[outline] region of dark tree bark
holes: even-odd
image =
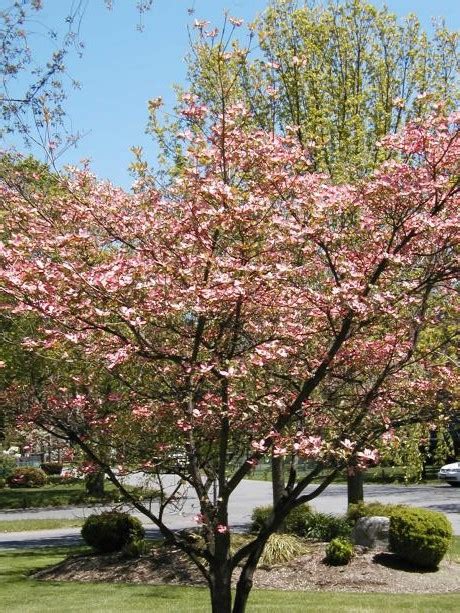
[[[353,474],[348,474],[347,479],[348,505],[363,502],[364,498],[363,485],[363,472],[356,472]]]
[[[104,483],[105,475],[103,471],[96,471],[96,472],[89,474],[85,477],[85,482],[86,492],[88,495],[100,498],[104,496]]]
[[[231,576],[231,572],[225,564],[223,568],[215,568],[210,570],[210,582],[211,599],[212,613],[231,613],[232,609]]]
[[[285,492],[285,475],[284,471],[285,465],[284,457],[282,456],[274,457],[273,454],[271,458],[272,476],[272,483],[273,505],[274,509],[282,498]],[[284,528],[284,523],[279,526],[278,532],[282,532]]]
[[[281,456],[277,457],[272,456],[271,460],[272,472],[273,507],[275,507],[284,495],[285,491],[285,481],[284,468],[285,466],[284,457]]]

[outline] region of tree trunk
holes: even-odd
[[[285,477],[284,470],[285,464],[283,456],[274,457],[273,454],[271,459],[272,471],[272,484],[273,506],[274,508],[276,506],[283,496],[285,489]],[[282,533],[284,529],[284,523],[280,525],[277,531]]]
[[[89,474],[85,477],[85,481],[86,493],[91,496],[102,498],[104,495],[104,483],[105,475],[103,471],[96,471],[96,472]]]
[[[252,579],[242,581],[240,576],[240,579],[237,584],[237,587],[233,609],[233,613],[244,613],[246,609],[247,601],[253,584]]]
[[[210,569],[210,587],[211,595],[212,613],[231,613],[232,609],[231,577],[231,572],[225,566],[214,569]]]
[[[353,474],[348,474],[347,479],[348,505],[358,503],[364,501],[363,482],[363,472],[356,472]]]
[[[258,543],[253,551],[249,555],[243,567],[237,583],[234,603],[232,613],[245,613],[248,598],[253,585],[253,576],[259,560],[265,546],[268,536],[265,537],[263,541]]]
[[[273,502],[273,506],[275,507],[282,497],[284,493],[285,487],[284,462],[284,457],[281,456],[277,457],[272,456],[271,460],[272,470],[272,480]]]

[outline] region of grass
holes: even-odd
[[[456,562],[460,564],[460,536],[454,536],[449,550],[447,556],[448,554],[449,559]]]
[[[10,509],[52,507],[68,506],[77,504],[98,502],[113,499],[116,492],[112,485],[106,485],[106,495],[102,500],[94,497],[89,497],[86,493],[84,483],[73,483],[71,484],[47,485],[40,488],[7,488],[0,490],[0,509]]]
[[[0,553],[0,586],[2,609],[11,613],[60,613],[64,611],[71,613],[120,613],[124,611],[154,611],[158,613],[208,613],[210,609],[208,591],[202,588],[193,588],[166,586],[148,586],[98,583],[40,582],[27,577],[31,571],[60,562],[68,553],[84,553],[86,548],[42,548],[22,551],[17,550]],[[458,594],[419,595],[415,594],[365,594],[322,592],[293,592],[270,590],[254,590],[251,594],[247,613],[257,612],[272,613],[279,612],[300,613],[306,612],[377,612],[388,610],[433,613],[458,610]],[[460,553],[460,538],[456,537],[453,547],[454,552]]]
[[[72,519],[37,519],[15,520],[10,520],[0,521],[0,533],[6,533],[28,531],[42,530],[64,528],[81,527],[83,520],[76,518]]]
[[[0,509],[16,509],[69,506],[83,504],[89,505],[102,502],[119,501],[121,496],[115,486],[110,483],[105,483],[105,495],[101,498],[97,498],[86,494],[84,482],[67,484],[53,484],[38,488],[10,488],[0,489]],[[128,488],[140,496],[148,497],[155,497],[157,493],[153,490],[142,490],[139,488]]]
[[[392,484],[397,485],[399,484],[404,485],[408,483],[412,484],[423,483],[438,483],[437,475],[438,469],[431,466],[427,468],[427,472],[426,479],[420,480],[412,480],[408,482],[405,481],[405,471],[404,467],[383,467],[379,466],[366,470],[364,474],[364,482],[369,483]],[[268,481],[272,480],[271,464],[259,464],[246,478],[255,480]],[[308,466],[300,464],[298,468],[298,473],[299,477],[305,476],[308,472]],[[335,483],[346,483],[346,478],[345,474],[339,474],[334,480]],[[313,481],[316,482],[320,481],[321,475]],[[286,480],[288,477],[288,473],[286,473]]]

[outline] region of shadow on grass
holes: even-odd
[[[65,547],[54,547],[50,546],[48,547],[44,547],[33,549],[22,549],[3,551],[5,552],[0,551],[0,561],[2,557],[15,558],[33,557],[37,558],[52,557],[63,555],[83,555],[91,552],[91,549],[85,546]]]
[[[422,574],[431,574],[437,572],[439,568],[428,568],[415,565],[398,557],[396,554],[382,552],[375,555],[373,559],[375,563],[396,570],[404,572]]]

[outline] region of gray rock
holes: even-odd
[[[365,517],[358,519],[352,531],[351,538],[354,544],[363,546],[368,548],[375,549],[388,550],[389,529],[390,521],[388,517],[378,516],[374,516],[370,517]]]

